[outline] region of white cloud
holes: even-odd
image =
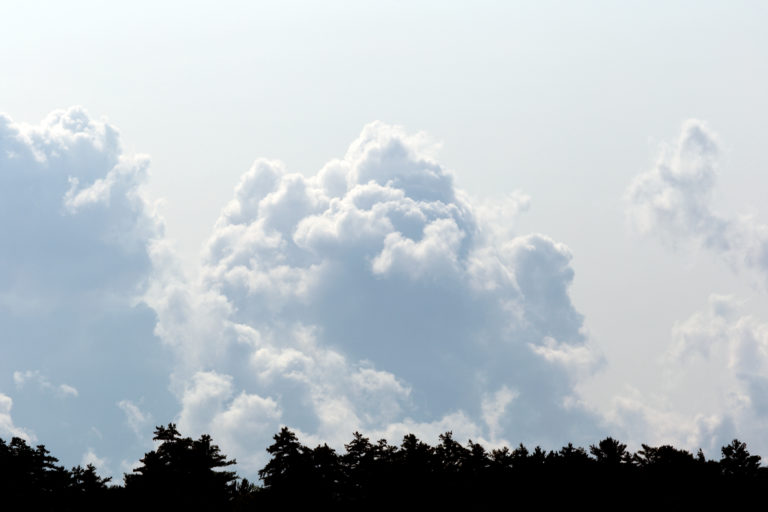
[[[545,337],[541,345],[531,345],[531,349],[536,353],[545,359],[550,362],[559,364],[566,368],[578,373],[589,374],[593,372],[597,368],[606,362],[586,345],[576,346],[560,343],[552,337]]]
[[[748,406],[755,414],[768,417],[768,402],[764,397],[768,384],[768,325],[749,315],[738,315],[738,309],[741,304],[731,297],[712,295],[710,299],[710,307],[708,311],[695,314],[685,321],[676,325],[673,331],[674,342],[669,354],[682,364],[689,362],[696,350],[703,359],[717,362],[720,373],[727,373],[733,377],[732,394],[741,398],[739,406]]]
[[[765,397],[768,389],[768,325],[749,315],[741,313],[744,303],[730,296],[712,294],[709,299],[708,307],[675,324],[672,329],[669,349],[660,359],[661,373],[657,392],[644,392],[631,388],[617,393],[605,418],[619,428],[633,441],[655,444],[673,444],[693,450],[702,447],[711,456],[717,456],[719,448],[738,436],[758,452],[768,451],[763,433],[768,426],[768,402]]]
[[[44,376],[37,370],[28,370],[23,372],[17,371],[14,372],[13,377],[14,382],[17,388],[21,388],[28,382],[33,381],[41,390],[51,391],[61,396],[65,397],[69,396],[73,397],[77,397],[79,393],[76,388],[66,384],[54,385]]]
[[[70,301],[81,299],[84,294],[97,292],[105,296],[120,291],[137,292],[150,265],[146,247],[161,234],[161,227],[147,206],[139,189],[147,177],[148,157],[141,155],[127,156],[122,153],[117,130],[106,122],[92,120],[81,107],[53,112],[38,125],[21,125],[0,114],[0,159],[3,171],[0,175],[3,221],[0,225],[0,236],[3,240],[1,252],[5,266],[1,282],[3,291],[11,291],[21,298],[35,297],[39,303],[44,290],[48,304],[65,296]]]
[[[606,415],[606,419],[627,436],[633,450],[640,449],[640,443],[652,445],[661,445],[668,444],[694,452],[700,448],[704,450],[708,457],[718,458],[720,447],[730,442],[738,434],[733,419],[727,412],[701,412],[690,414],[678,411],[663,400],[658,403],[651,397],[645,396],[635,389],[631,389],[628,393],[620,393],[613,399],[611,408]]]
[[[105,120],[94,119],[80,106],[54,112],[37,124],[21,124],[0,113],[0,315],[4,339],[0,374],[15,378],[14,414],[32,428],[44,443],[56,443],[64,436],[68,440],[56,455],[66,464],[75,465],[88,446],[114,460],[133,456],[138,447],[131,443],[113,443],[128,430],[121,411],[113,405],[120,400],[147,397],[148,407],[165,415],[174,400],[167,388],[172,363],[154,334],[155,314],[141,299],[157,267],[153,260],[164,250],[163,225],[142,190],[148,175],[149,158],[124,152],[118,130]],[[92,427],[104,433],[104,440],[93,434]],[[60,397],[79,398],[62,401]]]
[[[749,315],[740,313],[743,303],[731,296],[711,294],[707,308],[674,325],[670,347],[662,358],[666,396],[662,397],[645,396],[617,397],[618,408],[638,417],[634,425],[645,425],[647,436],[657,432],[669,432],[669,436],[689,445],[694,442],[707,446],[727,443],[737,433],[759,451],[768,451],[768,445],[762,439],[768,416],[768,376],[768,325]],[[626,193],[628,216],[641,231],[652,234],[673,245],[692,242],[720,256],[737,270],[746,268],[758,271],[764,280],[768,275],[768,227],[752,217],[722,214],[714,208],[719,147],[718,137],[702,121],[690,120],[685,122],[677,142],[663,151],[655,167],[635,178]]]
[[[152,417],[148,412],[142,411],[140,407],[128,400],[121,400],[116,405],[124,412],[126,420],[131,429],[140,438],[144,438],[148,432],[147,428],[151,427]]]
[[[5,437],[19,437],[29,442],[36,440],[35,436],[26,430],[15,426],[11,415],[11,411],[13,404],[12,398],[4,394],[0,393],[0,436]]]
[[[503,385],[501,388],[491,395],[485,396],[481,402],[482,417],[488,428],[489,436],[491,440],[497,440],[501,432],[501,419],[505,414],[508,407],[517,396],[516,392]]]
[[[243,391],[233,398],[233,381],[232,377],[214,372],[198,372],[192,378],[181,397],[182,409],[178,424],[181,431],[195,434],[210,433],[226,454],[236,454],[240,467],[254,473],[266,463],[263,440],[274,434],[279,426],[281,414],[280,408],[274,400],[247,393]]]
[[[719,152],[718,138],[705,123],[695,120],[689,120],[684,123],[678,141],[673,146],[664,148],[655,167],[635,178],[626,192],[627,212],[634,225],[642,232],[655,234],[673,246],[682,241],[692,241],[722,256],[730,264],[738,268],[743,267],[759,271],[764,279],[768,279],[768,226],[749,216],[741,215],[725,215],[716,211],[713,205]]]
[[[596,418],[574,399],[575,366],[588,373],[599,358],[592,353],[582,332],[582,317],[573,307],[568,292],[573,276],[568,248],[541,234],[512,234],[509,215],[525,209],[529,199],[517,193],[499,205],[484,203],[477,207],[453,184],[453,175],[434,159],[434,147],[423,134],[412,136],[397,127],[374,123],[367,125],[343,158],[331,161],[313,177],[289,173],[280,162],[259,159],[241,179],[232,201],[224,208],[205,249],[200,281],[190,284],[180,279],[158,283],[149,300],[158,314],[157,332],[180,356],[173,382],[183,405],[178,424],[192,432],[216,432],[239,460],[255,464],[282,423],[299,431],[304,439],[341,445],[356,430],[396,438],[411,431],[436,438],[445,429],[476,440],[508,439],[549,444],[592,439],[598,429]]]
[[[106,458],[100,457],[95,453],[95,451],[89,448],[83,455],[81,459],[81,466],[85,468],[88,464],[92,464],[97,470],[97,473],[101,474],[101,475],[109,473],[108,461]]]
[[[663,150],[655,167],[647,172],[636,177],[627,192],[630,214],[642,232],[659,228],[673,235],[687,235],[692,233],[705,238],[710,245],[721,246],[724,242],[721,231],[722,223],[712,212],[710,203],[715,180],[718,145],[716,137],[703,122],[688,119],[684,124],[676,144]]]
[[[20,393],[27,393],[26,382],[66,381],[77,385],[82,405],[66,411],[69,428],[83,433],[77,458],[86,446],[112,460],[131,461],[151,434],[107,453],[104,448],[122,428],[138,434],[172,410],[162,394],[169,382],[179,402],[178,425],[185,435],[208,433],[249,472],[259,468],[272,435],[285,423],[310,440],[341,445],[355,429],[396,439],[409,431],[434,438],[446,429],[461,437],[498,442],[503,439],[546,444],[592,441],[598,421],[574,396],[574,382],[596,361],[582,331],[582,316],[573,308],[568,291],[574,276],[569,248],[541,234],[514,234],[509,216],[527,208],[528,198],[516,193],[500,204],[476,204],[454,185],[452,174],[435,159],[435,147],[424,134],[412,135],[381,122],[368,125],[342,158],[331,161],[313,176],[289,173],[279,161],[258,160],[243,176],[216,223],[204,252],[199,280],[188,282],[179,269],[161,223],[141,191],[148,172],[148,158],[123,154],[116,129],[76,108],[54,113],[38,125],[28,127],[0,117],[0,214],[0,255],[9,263],[0,270],[0,320],[15,341],[7,358],[16,368],[31,367],[41,352],[51,354],[37,374],[19,372]],[[45,410],[28,395],[20,402],[47,434],[55,428]],[[104,433],[104,440],[88,437],[92,426]],[[87,359],[89,372],[76,371]],[[44,329],[56,325],[56,337]],[[74,386],[57,388],[71,394]]]

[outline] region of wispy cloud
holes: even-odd
[[[64,396],[77,397],[79,393],[75,387],[65,384],[54,385],[43,375],[37,370],[27,370],[23,372],[15,371],[13,375],[14,384],[20,389],[30,382],[38,386],[40,389],[53,392],[60,396]]]

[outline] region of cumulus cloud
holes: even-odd
[[[64,430],[74,442],[49,446],[64,459],[91,454],[89,461],[119,460],[124,468],[147,448],[150,422],[178,409],[176,420],[186,436],[208,433],[251,475],[265,462],[265,448],[282,424],[296,429],[307,443],[327,441],[339,447],[355,429],[396,442],[410,431],[434,442],[443,431],[489,443],[520,442],[546,444],[593,441],[600,423],[574,395],[574,381],[600,364],[582,332],[582,318],[570,301],[569,288],[574,276],[569,248],[542,234],[516,234],[513,217],[528,207],[529,198],[517,193],[495,204],[473,201],[455,186],[452,173],[436,160],[436,146],[425,136],[381,123],[368,124],[343,157],[330,161],[312,177],[290,172],[277,160],[259,160],[244,174],[206,242],[199,280],[189,282],[181,275],[159,219],[142,191],[149,165],[147,156],[124,154],[117,130],[105,121],[92,119],[81,107],[53,113],[37,125],[24,125],[0,116],[0,277],[0,324],[10,342],[0,366],[6,376],[17,370],[15,419],[48,440],[60,438]],[[80,399],[54,402],[30,394],[37,387],[78,395]],[[10,398],[4,396],[0,424],[6,431],[20,431],[10,419]],[[115,448],[117,432],[128,432],[134,441]],[[165,391],[169,384],[178,404]]]
[[[715,210],[713,203],[718,167],[719,139],[705,123],[697,120],[689,120],[684,123],[676,144],[663,148],[655,166],[634,179],[626,192],[627,212],[633,224],[642,232],[658,235],[668,243],[675,245],[682,241],[692,241],[707,249],[723,256],[731,265],[753,269],[763,274],[763,279],[768,278],[768,226],[750,216],[742,215],[725,215]]]
[[[129,452],[136,447],[114,441],[125,428],[121,412],[113,406],[119,400],[145,397],[155,410],[172,408],[173,396],[166,390],[171,365],[154,333],[155,313],[141,300],[155,271],[154,257],[163,250],[163,226],[142,190],[148,175],[149,157],[123,152],[119,131],[105,120],[95,119],[80,107],[54,111],[38,124],[22,124],[0,113],[0,313],[4,341],[0,374],[14,378],[14,418],[34,431],[61,460],[74,465],[88,445],[102,453],[108,450]],[[92,433],[98,431],[105,432],[103,441]],[[62,396],[79,399],[60,400]]]
[[[258,159],[235,187],[234,198],[225,206],[205,247],[200,282],[188,283],[167,279],[152,290],[150,302],[158,314],[157,334],[180,355],[173,386],[182,403],[179,423],[192,431],[209,432],[240,460],[263,461],[263,449],[282,423],[297,429],[307,441],[327,441],[340,445],[357,429],[396,441],[409,431],[435,437],[446,429],[473,439],[526,441],[552,445],[567,441],[592,440],[599,430],[596,418],[573,399],[574,367],[589,373],[599,362],[582,333],[582,317],[573,307],[568,290],[574,276],[569,248],[542,234],[515,235],[511,215],[527,208],[528,198],[518,193],[497,204],[474,204],[454,183],[453,174],[435,159],[435,147],[424,134],[411,135],[399,128],[378,122],[367,125],[342,158],[330,161],[314,176],[290,173],[280,161]]]
[[[179,426],[183,431],[200,432],[215,432],[217,442],[226,448],[228,453],[237,453],[240,467],[254,473],[263,466],[265,461],[263,440],[274,434],[274,425],[280,420],[281,414],[280,408],[273,399],[242,391],[235,396],[233,380],[230,376],[217,374],[216,372],[197,372],[187,386],[181,399],[182,411],[179,421]]]
[[[26,298],[39,305],[43,290],[50,301],[61,300],[65,294],[69,300],[76,300],[85,293],[94,292],[104,295],[138,289],[146,279],[150,263],[146,245],[160,234],[160,225],[147,206],[139,190],[147,176],[148,158],[140,155],[128,156],[122,153],[117,130],[107,123],[92,120],[83,109],[74,108],[64,111],[55,111],[38,125],[20,125],[4,115],[0,115],[0,185],[2,196],[0,235],[4,242],[0,254],[7,265],[0,278],[4,295],[13,294],[15,299]]]

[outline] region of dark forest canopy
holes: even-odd
[[[763,496],[768,489],[768,469],[760,465],[761,456],[749,454],[746,444],[736,439],[722,448],[720,460],[707,460],[701,449],[696,454],[668,445],[643,447],[633,454],[618,440],[608,437],[585,449],[568,444],[555,452],[521,445],[490,450],[470,440],[466,445],[457,442],[450,431],[440,435],[438,444],[433,447],[409,433],[397,447],[384,440],[372,441],[357,431],[341,453],[325,444],[311,448],[302,444],[294,433],[284,426],[267,449],[271,459],[259,472],[262,486],[250,482],[229,469],[236,461],[227,458],[206,434],[195,440],[181,435],[174,424],[155,428],[156,449],[145,454],[137,468],[124,476],[121,486],[97,475],[94,466],[63,468],[42,444],[33,448],[20,438],[0,442],[0,493],[5,503],[31,510],[250,510],[281,508],[288,505],[329,505],[339,508],[395,506],[474,506],[535,501],[548,505],[586,504],[594,508],[607,508],[623,502],[622,508],[637,508],[643,503],[652,504],[654,509],[718,502],[731,504],[757,493]]]

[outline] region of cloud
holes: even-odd
[[[739,396],[743,406],[747,406],[760,416],[768,415],[768,404],[765,400],[763,390],[768,388],[768,324],[762,322],[750,315],[738,315],[738,309],[743,305],[730,296],[712,295],[709,300],[709,309],[705,312],[696,313],[686,320],[675,325],[673,332],[673,344],[669,352],[670,359],[682,365],[692,363],[695,358],[718,361],[721,373],[731,374],[738,386],[734,386],[734,395]]]
[[[135,444],[113,442],[128,430],[115,402],[145,398],[148,407],[165,415],[173,406],[173,397],[167,389],[171,360],[154,334],[155,314],[142,300],[157,267],[154,259],[162,253],[165,243],[162,223],[142,190],[148,177],[149,157],[124,152],[118,130],[105,120],[96,120],[80,107],[54,111],[37,124],[22,124],[0,113],[0,315],[4,341],[0,374],[14,379],[14,420],[34,431],[52,452],[69,465],[79,461],[86,446],[117,460],[134,455]],[[92,433],[104,432],[104,440]]]
[[[14,382],[18,388],[22,388],[27,382],[34,382],[41,390],[52,391],[57,394],[64,397],[70,396],[73,397],[77,397],[79,393],[76,388],[66,384],[54,385],[44,376],[38,371],[27,370],[26,372],[15,371],[13,375]]]
[[[35,436],[26,430],[15,426],[11,415],[11,411],[13,404],[13,400],[7,395],[0,393],[0,436],[18,437],[30,442],[36,440]]]
[[[768,390],[768,324],[740,311],[745,303],[732,297],[712,294],[709,299],[709,309],[694,314],[685,321],[677,323],[673,329],[673,343],[668,354],[668,365],[679,375],[677,380],[690,379],[699,387],[699,393],[703,393],[721,409],[717,412],[730,418],[734,425],[734,430],[758,450],[763,452],[768,451],[768,446],[762,434],[768,425],[768,402],[765,395]]]
[[[14,298],[27,298],[40,307],[42,291],[47,294],[49,304],[67,295],[68,300],[77,300],[89,293],[108,294],[139,290],[151,265],[146,246],[161,233],[160,224],[147,207],[139,188],[146,178],[149,159],[143,155],[129,156],[122,154],[117,130],[107,123],[92,120],[82,108],[72,108],[65,111],[55,111],[37,126],[15,124],[8,116],[0,116],[0,159],[3,171],[0,175],[3,221],[0,225],[0,235],[4,242],[0,253],[8,268],[0,276],[0,281],[4,294],[14,293]]]
[[[718,167],[719,145],[718,138],[705,123],[697,120],[689,120],[684,123],[677,142],[663,149],[655,167],[637,176],[628,188],[625,196],[628,217],[639,231],[656,235],[670,245],[675,245],[682,241],[691,241],[721,256],[735,268],[750,268],[762,274],[763,279],[768,278],[768,226],[750,216],[742,215],[724,215],[714,209],[713,202]]]
[[[659,358],[660,368],[654,392],[645,392],[632,388],[618,391],[605,413],[606,420],[623,432],[630,441],[654,444],[671,444],[695,450],[701,447],[711,457],[719,457],[719,449],[736,437],[746,441],[754,452],[767,452],[768,446],[763,434],[768,425],[768,402],[765,397],[768,390],[768,324],[742,312],[745,303],[731,296],[711,294],[707,307],[674,324],[668,350]]]
[[[640,443],[658,446],[668,444],[694,452],[701,448],[709,458],[718,458],[720,448],[737,436],[742,436],[744,432],[737,429],[732,416],[726,411],[686,413],[679,411],[664,400],[644,395],[634,388],[627,393],[619,393],[613,398],[611,407],[606,413],[606,419],[623,432],[630,441],[630,448],[635,450],[640,448]],[[750,443],[754,447],[759,445]]]
[[[442,431],[488,443],[523,442],[555,446],[562,442],[593,442],[601,420],[584,407],[574,392],[575,382],[600,364],[582,332],[583,319],[570,301],[569,288],[574,276],[569,248],[542,234],[517,234],[513,217],[527,208],[530,200],[518,192],[494,204],[472,200],[454,185],[453,174],[436,160],[436,147],[427,136],[377,122],[366,126],[343,157],[330,161],[312,177],[290,172],[279,161],[258,159],[236,186],[233,199],[224,207],[205,246],[198,279],[189,282],[180,270],[160,220],[143,192],[150,160],[123,152],[118,131],[106,121],[92,119],[81,107],[53,113],[37,125],[24,125],[0,116],[0,288],[0,324],[10,342],[0,366],[6,376],[17,370],[15,420],[34,429],[60,458],[121,461],[122,468],[148,447],[152,419],[174,416],[185,436],[209,433],[250,477],[265,461],[265,449],[282,424],[295,428],[306,442],[329,442],[340,448],[355,429],[396,442],[410,431],[434,442]],[[33,390],[37,387],[78,395],[78,400],[56,401]],[[15,430],[8,401],[2,425]],[[112,446],[120,435],[132,442]]]
[[[568,291],[574,276],[569,248],[542,234],[513,234],[511,214],[527,209],[528,198],[518,193],[497,204],[475,203],[454,185],[453,174],[435,159],[435,147],[424,134],[411,135],[399,128],[378,122],[367,125],[342,158],[330,161],[314,176],[291,173],[279,161],[260,159],[242,177],[231,201],[225,206],[206,245],[197,283],[171,279],[156,283],[148,300],[159,316],[156,332],[178,355],[173,387],[181,400],[180,424],[193,432],[209,432],[240,460],[261,461],[272,434],[284,423],[298,430],[304,440],[342,444],[357,429],[394,440],[410,431],[435,437],[445,429],[475,439],[524,441],[549,445],[595,438],[599,420],[575,400],[573,388],[577,374],[592,372],[599,362],[582,333],[583,316],[574,309]]]
[[[149,427],[151,427],[152,417],[148,412],[143,411],[135,404],[128,400],[121,400],[116,405],[124,412],[126,421],[135,434],[140,438],[145,438]]]
[[[85,467],[90,464],[94,466],[99,474],[109,473],[108,459],[101,457],[99,457],[92,449],[88,449],[83,455],[81,459],[81,466]]]
[[[768,450],[762,436],[768,416],[768,402],[765,398],[768,385],[768,325],[752,316],[739,313],[745,304],[733,296],[713,294],[708,299],[708,307],[673,325],[670,348],[662,358],[666,394],[664,398],[644,396],[617,397],[617,404],[649,432],[665,432],[682,442],[713,446],[725,444],[737,434],[759,451]],[[706,123],[690,119],[684,123],[676,144],[664,148],[655,166],[634,179],[625,196],[628,216],[640,231],[657,236],[670,245],[693,243],[720,256],[736,270],[749,269],[757,271],[764,280],[768,275],[768,226],[749,216],[725,215],[714,208],[720,142]],[[616,424],[623,421],[617,417],[613,417]]]

